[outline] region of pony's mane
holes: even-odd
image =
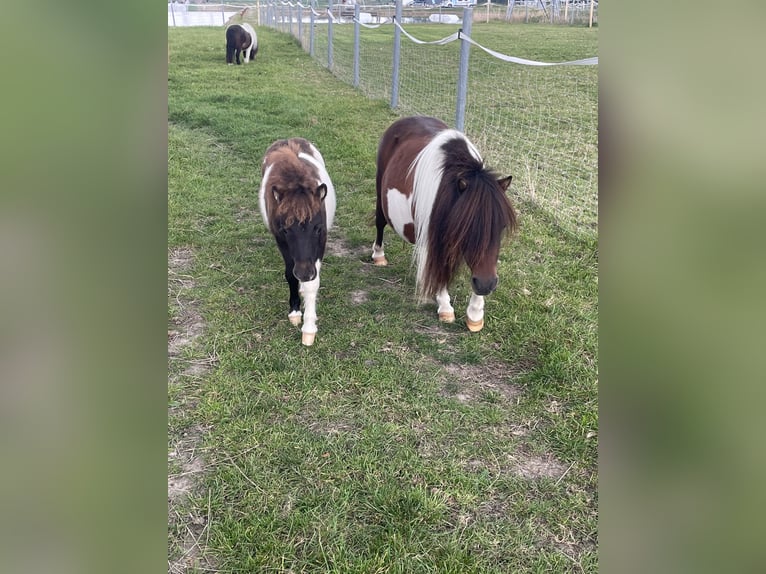
[[[427,286],[431,281],[425,276],[429,258],[429,229],[431,216],[435,200],[442,184],[445,168],[445,156],[444,145],[452,140],[459,140],[464,141],[473,159],[480,165],[483,161],[479,152],[463,133],[453,129],[445,129],[437,134],[418,154],[409,166],[408,175],[414,171],[412,188],[415,213],[415,247],[413,251],[413,263],[416,269],[416,285],[422,298],[433,295],[435,291]]]
[[[413,171],[413,197],[415,213],[416,237],[413,261],[416,268],[416,285],[421,299],[431,297],[448,286],[464,259],[470,268],[482,265],[486,257],[496,251],[504,233],[512,232],[516,224],[515,212],[494,172],[486,168],[477,149],[464,134],[455,130],[444,130],[435,136],[421,151],[412,163],[408,173]],[[459,191],[459,181],[466,187]]]

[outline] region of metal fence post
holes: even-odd
[[[331,72],[333,68],[333,29],[332,6],[332,0],[328,0],[328,63],[327,67]]]
[[[292,37],[293,34],[293,5],[291,2],[288,6],[289,28],[289,32]]]
[[[170,8],[172,17],[173,24],[174,28],[176,25],[174,8],[173,7],[174,0],[171,0],[169,3]]]
[[[315,27],[315,16],[314,11],[313,0],[310,8],[310,17],[309,46],[309,52],[312,59],[315,55],[314,41]]]
[[[391,103],[390,106],[393,110],[398,107],[399,88],[400,47],[401,41],[401,33],[397,25],[394,29],[394,37],[393,58]],[[402,0],[396,0],[395,17],[395,23],[401,25],[402,15]]]
[[[298,3],[298,35],[301,45],[302,48],[304,48],[303,40],[302,21],[302,5]]]
[[[359,4],[355,4],[354,9],[354,52],[353,75],[353,85],[355,88],[359,86],[360,46],[360,8]]]
[[[469,57],[470,44],[466,41],[461,39],[461,45],[459,71],[457,90],[456,114],[455,127],[459,132],[464,130],[466,100],[467,98],[467,88]],[[460,34],[470,37],[472,25],[472,7],[465,7],[463,13],[463,20]]]

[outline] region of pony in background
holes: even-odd
[[[317,329],[316,299],[320,284],[320,271],[326,244],[328,230],[332,227],[336,204],[335,191],[328,174],[321,154],[313,144],[301,137],[275,141],[267,150],[262,163],[262,180],[259,192],[260,211],[264,222],[274,237],[285,264],[284,276],[289,286],[289,321],[297,327],[303,318],[302,335],[302,344],[308,346],[313,345]],[[304,311],[302,316],[300,294],[303,298]]]
[[[464,134],[449,127],[439,119],[423,116],[398,119],[384,133],[378,146],[376,184],[376,223],[377,233],[372,254],[374,265],[387,265],[383,245],[383,232],[387,223],[403,238],[414,245],[413,262],[416,269],[416,286],[421,300],[435,297],[438,307],[438,316],[441,321],[454,322],[455,314],[447,289],[462,263],[466,263],[471,272],[472,292],[466,313],[466,323],[470,331],[480,331],[484,325],[484,297],[494,291],[498,283],[497,264],[502,237],[516,228],[516,214],[506,194],[512,176],[500,178],[485,167],[480,153]]]
[[[244,62],[247,63],[252,59],[254,60],[258,50],[257,36],[252,26],[246,22],[241,24],[233,24],[227,27],[226,32],[226,60],[227,64],[232,65],[236,59],[236,64],[241,64],[240,59],[241,52],[244,58]]]

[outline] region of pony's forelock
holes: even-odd
[[[306,223],[323,209],[325,214],[325,225],[328,230],[332,225],[335,208],[335,193],[321,155],[317,149],[306,140],[296,138],[289,140],[281,140],[276,142],[268,149],[263,162],[263,177],[259,193],[259,203],[264,221],[273,232],[276,225],[290,226],[299,223]],[[323,198],[317,191],[323,183],[327,188]]]

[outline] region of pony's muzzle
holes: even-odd
[[[302,263],[296,262],[293,269],[293,274],[295,278],[302,282],[308,282],[313,280],[316,278],[317,274],[316,266],[311,262],[306,263]]]
[[[472,277],[472,289],[476,295],[484,296],[490,294],[496,289],[498,281],[497,275],[486,278],[482,278],[475,276]]]

